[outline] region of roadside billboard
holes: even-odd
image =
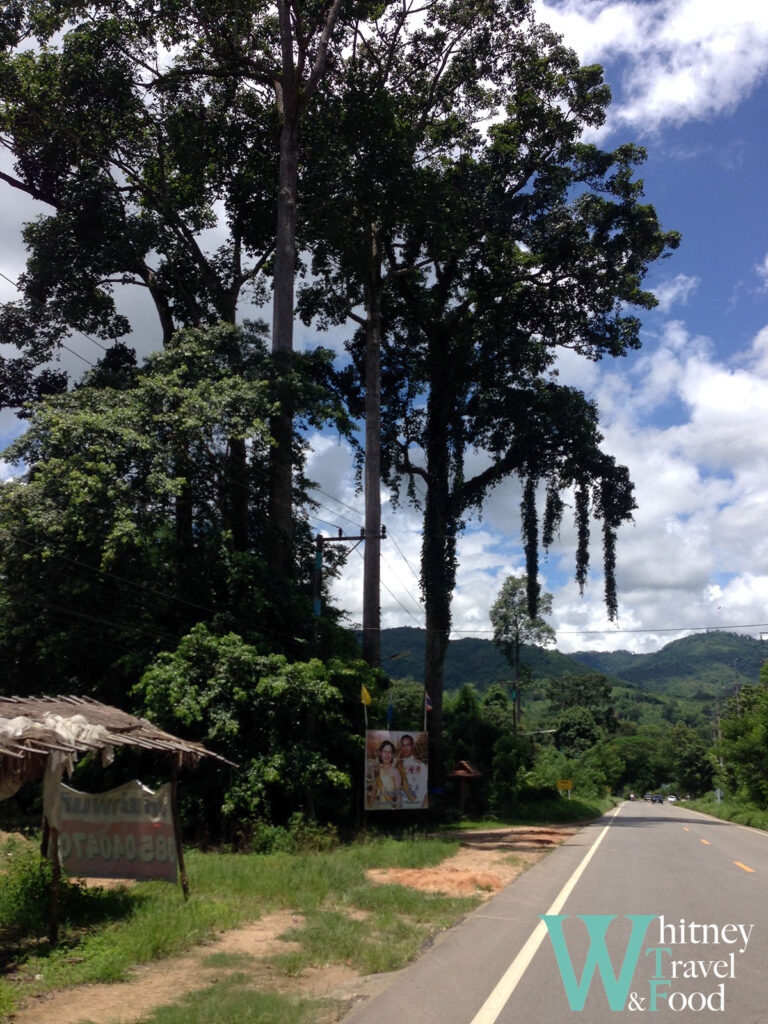
[[[367,810],[416,810],[428,807],[428,734],[424,731],[367,730],[366,734],[365,755],[365,805]]]
[[[63,784],[60,788],[61,822],[59,837],[59,854],[62,867],[71,877],[158,879],[177,882],[177,855],[171,809],[171,786],[167,783],[154,792],[136,780],[120,787],[101,794],[82,793]]]

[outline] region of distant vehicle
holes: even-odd
[[[652,804],[656,803],[663,804],[663,797],[659,794],[652,794],[650,799]]]
[[[671,794],[666,799],[670,802],[676,802],[678,799],[677,795]]]
[[[646,801],[650,801],[651,799],[652,793],[648,792],[644,795],[643,799]]]

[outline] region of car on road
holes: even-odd
[[[668,802],[675,802],[679,799],[678,798],[675,794],[669,794],[667,798]]]
[[[652,804],[658,803],[659,804],[663,804],[663,798],[661,794],[653,793],[650,798]]]

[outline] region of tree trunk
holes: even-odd
[[[228,483],[230,494],[231,522],[233,550],[240,552],[247,551],[249,546],[249,482],[246,441],[242,438],[230,438],[228,445]]]
[[[443,671],[451,624],[451,599],[456,577],[455,548],[456,526],[451,510],[449,431],[453,399],[448,360],[443,357],[442,346],[433,344],[431,354],[430,391],[427,408],[426,445],[427,477],[427,492],[423,527],[422,556],[422,582],[426,611],[425,687],[433,705],[427,722],[430,735],[429,771],[432,788],[441,788],[443,780]]]
[[[226,485],[228,496],[228,512],[229,524],[232,534],[232,546],[235,551],[244,552],[249,550],[250,533],[250,512],[251,496],[247,446],[245,438],[240,437],[229,437],[226,465]],[[229,361],[229,370],[234,378],[243,373],[243,354],[240,344],[231,355]],[[223,322],[236,323],[234,306],[228,308],[222,303],[221,313]]]
[[[381,405],[381,261],[376,224],[371,224],[371,241],[369,275],[366,290],[366,353],[365,376],[365,533],[363,599],[363,628],[362,649],[363,657],[373,668],[381,664],[380,628],[380,579],[381,511],[380,485],[381,467],[380,447],[381,439],[380,409]]]
[[[269,512],[274,534],[269,565],[279,580],[290,574],[293,562],[293,492],[292,479],[293,457],[293,398],[290,387],[285,385],[285,378],[292,368],[298,174],[298,135],[302,112],[325,73],[329,45],[343,0],[333,0],[329,9],[320,8],[318,22],[311,20],[302,25],[302,11],[288,0],[277,0],[283,72],[274,83],[277,107],[280,120],[277,214],[273,284],[272,356],[275,361],[279,384],[277,394],[280,410],[270,423],[274,443],[269,486]],[[316,51],[311,69],[307,67],[307,43],[318,30]]]
[[[294,302],[294,286],[296,255],[296,225],[298,158],[298,129],[299,113],[297,96],[284,96],[283,121],[280,134],[280,146],[273,303],[272,351],[277,377],[277,397],[281,409],[271,420],[271,431],[274,443],[270,477],[269,510],[274,537],[271,547],[271,569],[280,579],[289,574],[292,562],[292,544],[293,522],[292,502],[293,492],[292,482],[293,398],[287,377],[292,367]]]
[[[191,464],[189,439],[182,434],[178,437],[174,452],[173,467],[174,476],[182,482],[179,490],[174,499],[174,526],[176,553],[175,562],[176,585],[180,593],[186,593],[188,586],[187,575],[189,571],[190,559],[193,550],[195,534],[194,528],[195,506],[193,491],[190,485],[193,470]]]

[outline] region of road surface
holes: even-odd
[[[717,1024],[768,1024],[768,835],[693,812],[675,804],[653,805],[640,802],[626,803],[579,832],[440,939],[384,991],[346,1016],[344,1024],[509,1024],[616,1023],[624,1013],[635,1023],[649,1012],[653,1023],[707,1021]],[[601,964],[608,984],[601,982]],[[582,977],[586,959],[591,964]]]

